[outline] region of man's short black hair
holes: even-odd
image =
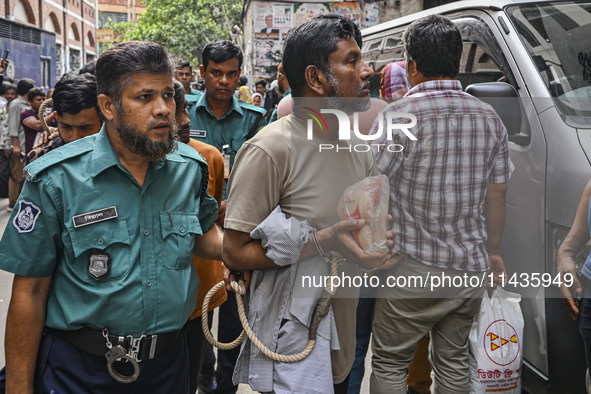
[[[248,80],[246,76],[242,75],[239,78],[239,86],[244,86],[248,84]]]
[[[220,40],[207,44],[202,51],[202,60],[204,69],[206,69],[210,60],[216,63],[221,63],[236,57],[239,62],[239,70],[242,66],[243,56],[241,49],[235,44],[227,40]]]
[[[44,92],[43,88],[37,87],[36,88],[34,87],[27,92],[27,97],[29,101],[31,101],[35,99],[36,97],[41,96],[45,97],[46,95],[45,90]]]
[[[91,61],[83,66],[79,71],[78,73],[81,74],[89,74],[96,75],[96,61]]]
[[[35,81],[29,78],[23,78],[18,81],[17,86],[17,93],[19,96],[23,96],[27,94],[35,85]]]
[[[192,74],[193,70],[191,65],[188,61],[184,60],[179,60],[176,65],[176,70],[181,69],[186,67],[190,67],[189,68]]]
[[[336,51],[339,42],[353,37],[360,49],[362,45],[361,32],[350,19],[336,14],[326,14],[314,18],[290,30],[285,42],[282,61],[285,73],[294,96],[299,95],[305,86],[305,71],[308,66],[313,65],[325,72],[329,71],[329,56]]]
[[[169,74],[172,78],[174,71],[174,66],[170,55],[161,45],[151,42],[130,41],[118,44],[103,52],[99,58],[96,67],[97,89],[98,94],[104,94],[112,98],[119,107],[120,105],[122,92],[131,82],[133,75],[140,73],[163,74]]]
[[[97,99],[97,87],[96,78],[92,73],[80,74],[70,73],[64,75],[56,84],[52,98],[53,102],[52,108],[60,117],[64,113],[75,115],[82,111],[93,107],[101,117],[101,114]]]
[[[267,83],[264,79],[260,79],[255,82],[255,86],[261,85],[266,88],[267,84]]]
[[[16,91],[17,89],[16,85],[12,83],[8,83],[4,82],[0,87],[0,96],[4,95],[8,90],[12,90],[11,89]]]
[[[407,62],[414,61],[418,70],[426,77],[448,77],[455,78],[459,71],[459,67],[463,45],[461,35],[456,25],[447,18],[440,15],[433,15],[417,20],[407,27],[403,35],[403,39]]]

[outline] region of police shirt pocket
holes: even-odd
[[[131,267],[130,250],[131,241],[126,220],[120,217],[116,219],[70,229],[69,233],[76,264],[75,270],[78,276],[86,282],[107,281],[120,278],[128,273]]]
[[[184,269],[190,266],[193,261],[191,255],[194,243],[194,238],[196,234],[201,235],[203,234],[197,215],[193,212],[176,212],[166,211],[160,213],[161,225],[161,230],[163,241],[163,260],[166,267],[172,269]]]

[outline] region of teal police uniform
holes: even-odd
[[[271,123],[277,120],[278,119],[277,114],[277,106],[273,111],[269,119],[269,123]],[[291,94],[291,90],[289,87],[282,95],[279,100],[278,103],[282,101],[281,100]]]
[[[224,152],[230,156],[229,165],[231,171],[236,154],[244,142],[256,134],[266,123],[264,117],[265,109],[243,102],[232,96],[231,99],[231,105],[227,112],[218,120],[210,111],[206,98],[207,94],[202,94],[193,105],[189,106],[189,112],[191,127],[191,137],[214,146],[221,152],[225,144],[229,146]]]
[[[119,161],[103,126],[98,134],[70,143],[39,158],[24,169],[27,181],[0,243],[0,268],[25,277],[53,277],[47,303],[46,326],[58,330],[75,330],[86,327],[97,331],[107,327],[111,334],[139,337],[143,334],[159,334],[181,329],[194,309],[197,293],[198,281],[191,255],[195,235],[204,233],[211,228],[217,215],[217,202],[207,194],[207,165],[195,150],[183,144],[160,161],[151,163],[142,188]]]

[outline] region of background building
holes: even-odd
[[[133,21],[138,22],[138,17],[146,12],[146,7],[142,5],[140,0],[98,0],[98,5],[99,15],[98,20],[97,41],[99,44],[99,54],[116,42],[117,36],[111,25],[117,23]]]
[[[7,75],[15,79],[27,77],[33,78],[37,84],[47,89],[53,86],[63,73],[80,69],[85,63],[95,60],[97,55],[96,38],[97,5],[95,0],[6,0],[0,2],[0,50],[10,49],[9,59],[12,63]]]
[[[245,0],[243,10],[244,51],[245,57],[243,73],[248,77],[249,81],[254,81],[260,78],[271,80],[276,77],[276,71],[282,55],[283,42],[290,29],[318,15],[329,13],[336,13],[349,17],[362,29],[428,8],[452,2],[454,0],[389,0],[373,1],[369,0],[328,2],[323,0],[287,1]],[[271,28],[266,24],[272,20]]]
[[[116,23],[120,22],[137,21],[137,16],[145,13],[146,7],[142,5],[139,0],[98,0],[99,20],[99,28],[104,28],[107,23],[110,22]]]

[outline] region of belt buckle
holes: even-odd
[[[139,358],[140,350],[142,345],[142,341],[146,338],[150,337],[151,341],[149,355],[148,359],[153,359],[155,354],[157,339],[157,335],[147,335],[143,334],[138,338],[134,338],[133,336],[129,335],[125,337],[128,341],[128,348],[127,355],[134,359],[135,361],[139,362],[143,361]]]

